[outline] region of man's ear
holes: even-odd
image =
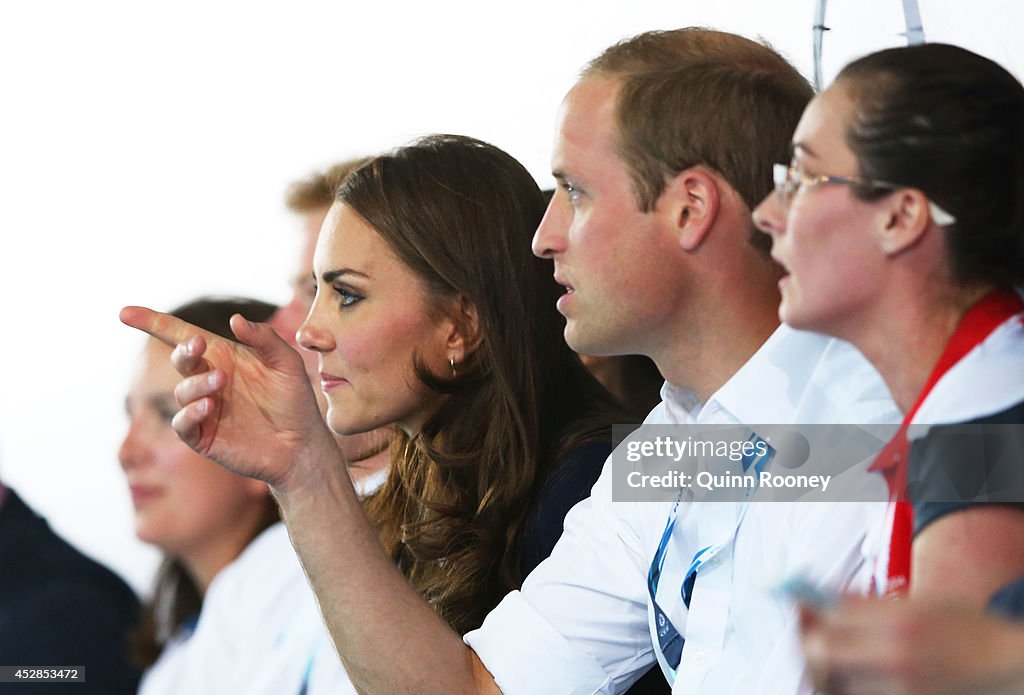
[[[681,172],[668,181],[658,204],[669,218],[669,222],[675,231],[680,245],[686,251],[696,250],[704,240],[717,218],[721,201],[720,196],[719,183],[715,177],[703,167],[695,166]]]
[[[450,328],[446,338],[446,347],[450,358],[457,364],[463,361],[478,348],[481,339],[477,306],[464,296],[460,295],[455,300],[451,308],[451,319]]]
[[[917,244],[932,223],[928,199],[921,191],[907,188],[896,191],[887,200],[887,204],[882,210],[883,218],[877,235],[883,252],[889,255],[896,255]]]

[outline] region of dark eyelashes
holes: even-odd
[[[335,286],[333,291],[338,295],[341,307],[350,307],[364,298],[360,295],[345,288]]]

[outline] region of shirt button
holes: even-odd
[[[703,665],[706,661],[706,655],[704,651],[698,651],[694,656],[694,662],[698,665]]]

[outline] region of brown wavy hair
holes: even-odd
[[[423,280],[436,312],[460,297],[476,306],[479,343],[452,375],[433,374],[417,359],[414,367],[421,382],[446,397],[416,435],[399,435],[387,484],[365,504],[386,549],[413,586],[460,634],[476,627],[505,593],[521,584],[520,552],[525,518],[545,480],[568,450],[589,441],[610,440],[610,424],[627,418],[562,340],[563,323],[554,306],[562,290],[554,281],[551,264],[531,255],[530,241],[545,211],[545,200],[530,174],[512,157],[492,145],[466,137],[436,134],[381,156],[348,176],[337,197],[372,225],[400,259]]]

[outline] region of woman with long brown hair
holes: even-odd
[[[366,507],[391,562],[445,622],[461,634],[479,625],[484,615],[554,546],[566,510],[588,492],[611,448],[610,425],[627,417],[563,342],[563,322],[552,307],[561,291],[546,262],[531,255],[529,242],[546,208],[541,193],[527,171],[509,155],[483,142],[456,136],[432,136],[377,158],[352,174],[342,186],[320,234],[314,264],[317,296],[298,337],[302,346],[320,355],[321,387],[328,401],[327,423],[336,433],[351,434],[394,422],[400,430],[388,482]],[[265,327],[234,319],[235,335],[250,348],[239,347],[167,317],[132,308],[122,314],[125,321],[179,345],[173,358],[179,371],[193,375],[178,387],[183,408],[174,425],[187,442],[227,466],[279,485],[289,478],[343,495],[351,494],[351,484],[335,475],[337,459],[295,355]],[[339,504],[316,514],[323,524],[350,507]],[[355,532],[339,517],[337,533]]]

